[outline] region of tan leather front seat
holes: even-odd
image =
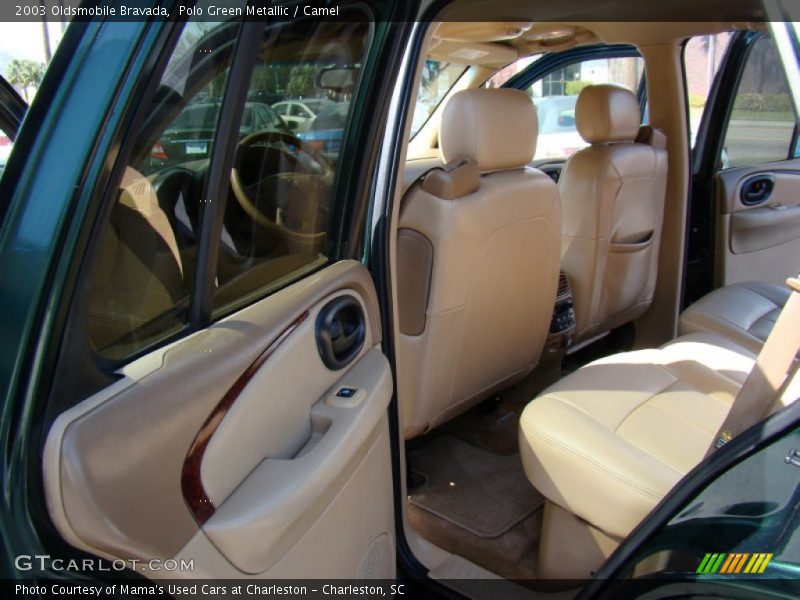
[[[666,140],[660,132],[647,127],[639,129],[639,107],[635,95],[625,88],[612,85],[593,85],[583,89],[577,101],[575,111],[578,132],[591,145],[572,156],[565,164],[559,183],[563,212],[562,265],[573,288],[576,325],[573,341],[579,341],[629,322],[643,314],[651,303],[656,281],[657,258],[663,214],[667,167]]]
[[[526,375],[537,364],[545,342],[554,305],[559,268],[561,212],[556,186],[544,173],[526,166],[534,154],[537,135],[537,119],[534,105],[527,95],[514,89],[462,91],[454,95],[445,107],[440,133],[441,154],[446,167],[433,170],[409,189],[401,204],[397,248],[398,296],[400,335],[397,343],[400,399],[404,412],[406,437],[414,436],[446,421]]]

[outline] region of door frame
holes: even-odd
[[[795,402],[762,422],[751,427],[725,445],[724,449],[716,452],[692,470],[678,482],[670,493],[660,501],[647,518],[636,527],[607,560],[577,597],[577,600],[614,597],[613,583],[626,577],[626,570],[631,566],[636,555],[675,517],[685,509],[687,503],[720,476],[735,466],[796,429],[800,423],[800,402]]]
[[[22,121],[28,109],[28,105],[5,78],[0,77],[0,128],[14,141]]]
[[[109,27],[101,20],[71,23],[62,39],[21,128],[0,186],[0,193],[9,200],[0,210],[4,230],[0,238],[0,268],[6,294],[6,313],[1,317],[5,352],[0,353],[0,401],[3,407],[0,419],[0,437],[6,450],[0,458],[0,464],[9,493],[0,500],[0,535],[8,552],[0,560],[0,570],[5,578],[19,577],[11,560],[14,554],[46,554],[45,544],[57,540],[50,530],[39,525],[50,522],[41,492],[41,474],[37,472],[37,450],[41,441],[35,432],[43,417],[43,407],[37,401],[37,391],[48,374],[41,369],[57,354],[49,342],[54,331],[63,327],[55,302],[71,288],[74,274],[70,259],[82,241],[75,225],[83,220],[96,197],[95,189],[102,189],[108,183],[106,161],[113,160],[118,150],[116,130],[122,119],[121,111],[110,110],[119,96],[128,97],[137,89],[131,75],[147,67],[146,54],[160,39],[160,28],[154,23],[125,22]],[[50,174],[47,179],[36,176],[42,170]],[[85,181],[96,181],[96,186],[86,187]],[[92,53],[93,49],[103,46],[103,53]]]
[[[717,279],[716,240],[716,220],[718,209],[716,199],[715,176],[727,126],[741,77],[752,47],[765,34],[758,32],[740,31],[733,34],[713,81],[697,132],[694,148],[689,148],[690,156],[691,174],[681,297],[679,310],[683,310],[695,301],[713,290]],[[687,49],[684,42],[683,53]],[[688,115],[688,95],[686,109]]]
[[[18,176],[3,178],[3,189],[11,191],[8,226],[0,243],[0,273],[26,271],[26,277],[14,283],[14,328],[9,329],[5,344],[16,351],[0,357],[0,373],[9,374],[0,388],[5,403],[0,423],[0,437],[8,450],[0,460],[11,494],[0,501],[0,533],[9,552],[0,563],[7,578],[18,577],[11,558],[16,554],[46,554],[51,546],[80,557],[81,553],[65,545],[52,528],[42,494],[40,451],[48,424],[64,406],[50,404],[54,367],[65,354],[59,350],[80,334],[67,317],[78,291],[84,255],[102,221],[99,211],[119,181],[125,161],[121,151],[130,148],[130,126],[141,113],[142,99],[152,92],[182,28],[179,24],[157,20],[109,26],[100,20],[70,25],[40,89],[51,99],[50,104],[35,103],[20,134],[20,140],[38,159],[21,162]],[[348,164],[342,164],[336,194],[348,193],[348,203],[338,205],[338,221],[333,219],[339,242],[332,257],[366,260],[371,239],[367,210],[375,193],[378,156],[394,81],[368,87],[361,104],[375,107],[347,137],[342,152],[352,151]],[[399,64],[416,9],[415,1],[398,7],[385,4],[374,15],[375,26],[369,52],[373,55],[371,77]],[[88,352],[69,357],[69,369],[62,369],[71,398],[85,398],[113,382],[114,376],[102,371]],[[46,207],[53,218],[35,236],[36,261],[30,262],[31,248],[19,247],[27,223]],[[81,169],[62,164],[45,184],[50,193],[43,193],[35,172],[43,165],[63,163],[63,146],[56,143],[76,145],[73,159]],[[76,92],[93,92],[97,100],[79,123],[63,116],[76,113]],[[239,35],[248,30],[263,30],[263,21],[242,27]],[[126,44],[119,44],[120,27],[127,29]],[[185,329],[178,337],[161,341],[160,346],[192,333]],[[74,127],[81,126],[82,136],[75,140]],[[115,46],[116,54],[98,50]],[[236,123],[233,112],[223,118]]]

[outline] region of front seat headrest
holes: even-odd
[[[478,89],[460,91],[451,97],[444,109],[439,135],[442,158],[447,163],[460,158],[473,159],[481,172],[520,168],[527,164],[534,156],[538,131],[537,113],[531,98],[523,92],[515,89]]]
[[[639,131],[641,117],[638,102],[635,95],[626,87],[608,84],[586,86],[581,92],[576,102],[575,113],[576,126],[579,133],[584,140],[590,143],[629,142],[635,139]]]

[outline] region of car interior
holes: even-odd
[[[208,132],[185,141],[181,161],[170,164],[158,139],[192,95],[232,76],[233,31],[213,31],[216,54],[172,57],[191,64],[181,97],[166,77],[140,128],[98,248],[87,258],[87,338],[119,378],[54,417],[43,452],[45,497],[54,527],[71,545],[102,556],[204,557],[203,576],[301,577],[311,561],[326,575],[382,576],[392,571],[395,556],[388,409],[395,380],[400,444],[399,518],[412,553],[434,579],[510,578],[536,589],[572,588],[595,574],[619,545],[710,451],[791,294],[800,256],[800,173],[796,122],[785,79],[759,84],[788,103],[768,117],[748,108],[742,130],[749,133],[790,113],[766,148],[724,126],[750,98],[723,76],[735,61],[713,44],[743,45],[741,63],[770,38],[764,23],[739,17],[655,23],[545,17],[539,3],[459,1],[447,4],[425,35],[404,126],[402,169],[390,194],[388,275],[391,311],[381,313],[369,271],[354,260],[328,265],[330,233],[339,224],[333,193],[346,187],[340,165],[294,130],[248,132],[229,156]],[[259,68],[292,58],[341,70],[324,92],[354,120],[358,72],[369,59],[365,22],[298,23],[276,33],[265,27],[257,69],[242,89],[258,90]],[[212,265],[197,259],[212,203],[200,196],[213,183],[209,162],[219,161],[230,174],[227,204],[212,236]],[[211,326],[170,339],[192,319],[195,272],[213,271]],[[745,416],[751,425],[789,405],[799,393],[795,359],[792,374],[763,391],[769,406]],[[703,48],[706,111],[690,106],[689,44]],[[351,544],[337,556],[326,555],[319,536]],[[386,336],[392,338],[393,364],[381,352]],[[247,305],[265,286],[277,293]],[[760,67],[779,63],[773,48]],[[201,142],[205,156],[190,156]],[[703,166],[694,157],[714,154]]]
[[[752,155],[750,168],[719,170],[720,213],[716,288],[682,309],[682,265],[690,174],[688,119],[681,97],[681,51],[685,40],[743,30],[764,31],[760,23],[683,23],[491,22],[442,22],[429,37],[427,59],[468,64],[409,144],[404,188],[396,213],[397,377],[406,448],[407,497],[406,518],[416,549],[439,578],[466,572],[525,580],[534,586],[569,586],[592,575],[656,505],[705,456],[791,291],[783,281],[797,273],[797,237],[757,226],[759,243],[742,252],[745,235],[729,219],[738,212],[748,220],[762,218],[745,208],[743,188],[754,174],[787,185],[797,180],[796,161],[786,160],[778,175]],[[637,90],[610,83],[587,84],[574,101],[574,125],[585,145],[560,161],[535,159],[537,138],[536,104],[523,91],[491,87],[491,78],[510,62],[535,55],[563,52],[600,43],[634,45],[644,61],[649,121],[644,121]],[[758,204],[764,217],[797,210],[797,187]],[[768,412],[750,416],[750,425],[796,398],[796,390],[776,395]]]

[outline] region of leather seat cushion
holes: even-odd
[[[717,334],[699,333],[679,338],[659,349],[634,351],[610,356],[587,365],[553,385],[526,407],[520,420],[520,447],[525,472],[533,485],[551,501],[612,536],[624,538],[652,509],[688,471],[701,461],[728,412],[755,359],[752,352]]]
[[[708,294],[693,304],[682,313],[679,324],[679,330],[681,334],[703,331],[719,333],[754,352],[758,352],[772,329],[779,314],[789,297],[789,287],[759,282],[745,282],[722,287]]]

